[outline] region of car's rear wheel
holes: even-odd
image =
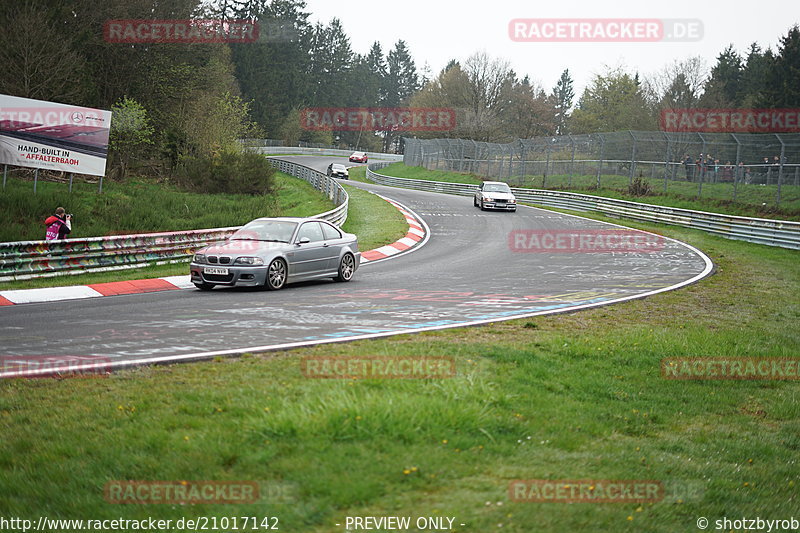
[[[351,280],[355,271],[355,259],[353,255],[349,253],[345,253],[342,258],[341,258],[337,276],[334,280],[342,282],[347,282]]]
[[[270,290],[279,290],[285,286],[287,278],[287,265],[283,259],[278,258],[273,260],[268,267],[267,276],[265,283],[266,288]]]
[[[214,285],[203,282],[197,283],[197,282],[193,284],[199,289],[204,291],[208,291],[213,289]]]

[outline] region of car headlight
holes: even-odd
[[[204,263],[206,262],[206,258],[205,254],[201,254],[197,253],[198,254],[194,254],[193,261],[193,262],[198,263]]]
[[[484,196],[484,201],[493,201],[491,197],[487,196]]]
[[[508,202],[516,203],[516,199],[513,195]]]
[[[239,257],[235,260],[235,264],[239,264],[248,265],[254,266],[263,265],[264,263],[263,259],[259,257]]]

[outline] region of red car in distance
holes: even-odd
[[[367,163],[368,159],[367,154],[363,152],[353,152],[349,157],[349,162]]]

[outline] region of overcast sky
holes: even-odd
[[[402,0],[395,2],[368,0],[306,0],[312,23],[327,23],[334,17],[339,17],[355,52],[366,53],[373,41],[380,41],[385,54],[399,38],[406,41],[420,71],[427,61],[434,76],[452,59],[463,60],[476,51],[484,51],[491,56],[507,59],[520,77],[527,74],[549,92],[565,68],[569,68],[576,85],[576,101],[593,75],[605,71],[605,66],[618,66],[647,75],[673,62],[697,55],[703,56],[710,68],[727,45],[731,44],[743,54],[752,42],[776,49],[780,37],[785,36],[791,26],[800,22],[800,11],[797,1],[775,0],[742,1],[672,0],[668,2],[564,0],[545,2],[530,0],[457,1],[453,0]],[[533,19],[550,18],[602,18],[699,19],[703,24],[703,38],[694,42],[600,43],[536,43],[511,41],[508,31],[509,20],[519,18]]]

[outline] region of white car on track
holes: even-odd
[[[517,206],[515,197],[507,183],[490,181],[484,181],[474,196],[474,206],[479,207],[481,210],[492,209],[512,211],[516,211]]]

